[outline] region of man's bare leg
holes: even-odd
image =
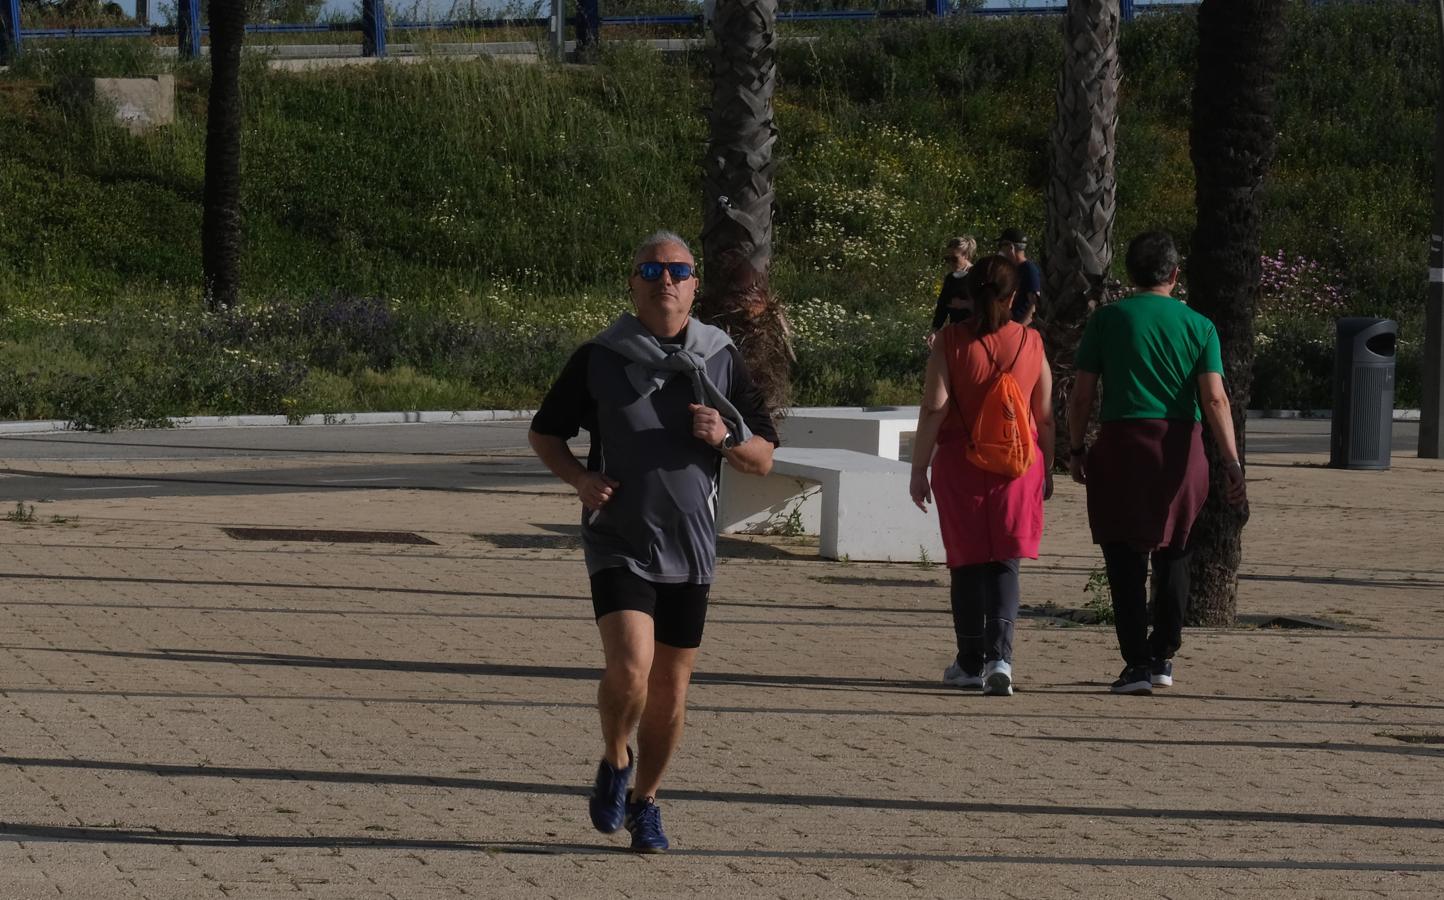
[[[598,621],[605,657],[605,670],[598,688],[598,704],[604,743],[604,759],[615,768],[624,769],[629,765],[628,742],[642,717],[648,698],[648,678],[652,669],[655,644],[652,617],[637,610],[620,610],[602,616]]]
[[[683,649],[656,643],[638,735],[638,767],[633,792],[634,798],[655,797],[665,770],[681,739],[684,728],[686,699],[691,676],[698,652],[696,648]]]

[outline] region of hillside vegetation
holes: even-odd
[[[697,234],[707,78],[702,57],[669,57],[613,41],[594,66],[551,66],[472,60],[377,65],[306,74],[272,72],[257,58],[244,72],[244,307],[226,315],[201,312],[199,233],[207,69],[161,61],[148,44],[68,44],[28,55],[0,79],[0,362],[16,375],[0,386],[0,418],[63,417],[100,428],[178,414],[532,406],[572,346],[624,308],[624,281],[633,242],[658,226]],[[915,402],[941,243],[956,232],[989,239],[1008,224],[1040,236],[1047,133],[1061,48],[1056,18],[957,19],[808,29],[818,40],[784,45],[777,105],[780,157],[774,279],[798,326],[797,400],[803,403]],[[1334,315],[1386,314],[1402,322],[1400,405],[1415,401],[1430,202],[1433,114],[1439,88],[1435,26],[1428,6],[1400,2],[1293,7],[1279,98],[1280,153],[1266,192],[1266,274],[1256,406],[1328,406]],[[1161,225],[1187,243],[1194,209],[1187,133],[1195,46],[1190,12],[1147,14],[1124,29],[1118,238]],[[170,69],[179,79],[179,122],[138,139],[107,123],[106,113],[66,99],[65,76],[137,74]]]

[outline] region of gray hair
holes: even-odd
[[[668,230],[659,230],[650,234],[637,246],[633,256],[634,261],[646,251],[665,244],[674,244],[680,246],[695,260],[695,255],[685,239],[676,233]]]

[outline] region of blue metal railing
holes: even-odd
[[[176,0],[176,24],[164,26],[96,27],[21,29],[19,15],[19,0],[0,0],[0,62],[5,62],[19,52],[24,39],[109,38],[147,38],[175,36],[181,56],[190,59],[200,55],[203,37],[210,31],[200,23],[200,0]],[[515,18],[387,22],[382,0],[362,0],[361,21],[305,24],[247,24],[247,34],[361,33],[364,56],[385,57],[389,32],[410,31],[486,30],[513,27],[547,27],[551,18]],[[703,21],[701,14],[631,15],[607,17],[597,16],[597,0],[581,0],[581,7],[571,21],[581,45],[596,41],[600,26],[627,27],[702,27]],[[948,0],[926,0],[916,9],[797,11],[778,12],[778,22],[857,21],[948,16],[952,12]],[[971,10],[969,14],[995,16],[1061,13],[1065,7],[1050,5]],[[1127,22],[1151,5],[1133,0],[1120,0],[1121,18]]]

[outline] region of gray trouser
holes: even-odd
[[[1014,559],[951,568],[951,600],[958,651],[957,662],[967,672],[977,674],[988,660],[1012,661],[1014,627],[1020,604],[1019,571],[1020,560]]]

